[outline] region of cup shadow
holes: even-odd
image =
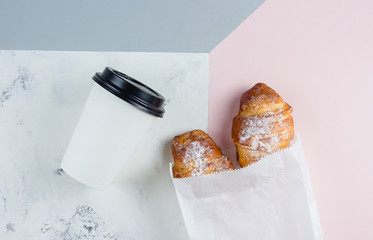
[[[157,229],[156,235],[153,237],[156,239],[168,239],[168,236],[178,236],[178,239],[187,239],[187,233],[181,211],[173,184],[170,172],[170,165],[173,161],[171,150],[172,143],[172,139],[159,144],[162,146],[156,154],[154,154],[154,158],[145,160],[149,165],[143,167],[141,175],[135,176],[128,178],[124,176],[120,176],[116,178],[113,184],[120,188],[129,188],[134,189],[133,195],[129,196],[137,204],[133,207],[133,211],[139,213],[145,222],[152,225],[152,229]],[[125,174],[125,171],[122,171],[121,175]],[[156,158],[161,155],[161,159]]]

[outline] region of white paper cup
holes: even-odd
[[[79,181],[87,185],[95,188],[102,189],[106,186],[111,183],[125,162],[129,157],[144,134],[158,117],[162,117],[164,112],[163,106],[164,98],[158,93],[134,79],[126,75],[108,67],[101,73],[97,73],[93,78],[95,81],[65,154],[60,167],[69,175]]]

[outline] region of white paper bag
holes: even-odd
[[[306,166],[306,162],[301,145],[298,133],[290,148],[275,153],[245,168],[216,174],[180,179],[173,179],[174,185],[190,239],[222,239],[226,240],[230,239],[277,240],[320,240],[322,237],[318,214]]]

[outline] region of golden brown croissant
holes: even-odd
[[[235,169],[228,157],[224,156],[221,150],[209,136],[208,134],[201,130],[197,129],[174,137],[172,144],[172,152],[174,160],[174,165],[172,169],[174,178],[179,178],[203,175],[220,172],[226,170],[230,170]]]
[[[282,100],[279,94],[263,83],[257,83],[254,87],[242,94],[240,102],[240,107],[238,115],[233,120],[232,133],[232,137],[237,149],[239,162],[242,167],[249,165],[263,157],[278,150],[288,147],[290,142],[294,137],[294,126],[293,119],[291,115],[292,111],[292,107]]]

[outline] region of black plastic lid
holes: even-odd
[[[135,79],[123,73],[109,67],[106,67],[102,73],[97,73],[91,78],[98,84],[116,96],[138,108],[146,112],[158,117],[163,117],[164,111],[163,105],[165,100],[163,96],[158,93]]]

